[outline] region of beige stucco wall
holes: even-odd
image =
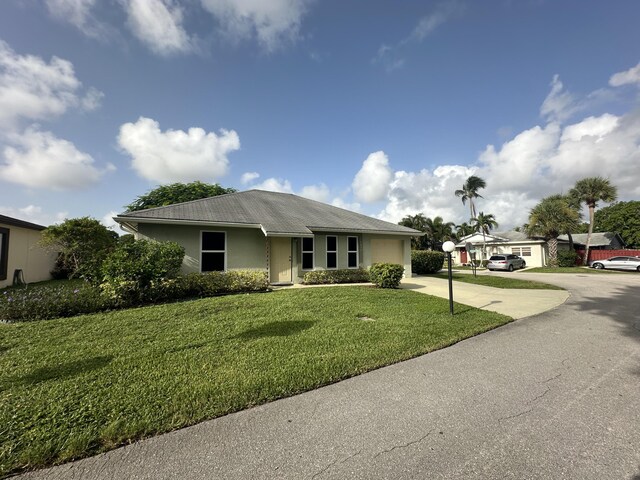
[[[25,282],[30,283],[37,282],[51,279],[50,271],[53,269],[57,254],[40,247],[38,243],[41,237],[41,232],[37,230],[29,229],[0,223],[0,227],[5,228],[9,230],[9,241],[7,271],[7,278],[4,280],[0,280],[0,288],[7,286],[12,284],[13,277],[15,269],[22,269]]]
[[[226,232],[226,262],[227,270],[241,269],[250,270],[262,270],[267,271],[267,241],[261,230],[253,228],[230,228],[151,224],[139,224],[137,238],[152,239],[158,241],[174,241],[185,247],[185,255],[182,268],[183,273],[200,272],[201,231],[209,231]]]
[[[410,237],[393,235],[378,235],[362,234],[362,241],[363,247],[362,251],[361,262],[366,269],[372,265],[372,260],[371,253],[372,255],[371,241],[374,239],[394,239],[401,240],[404,245],[403,251],[404,261],[404,277],[412,277],[411,262],[411,241]]]

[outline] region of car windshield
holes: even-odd
[[[505,260],[506,257],[505,256],[501,256],[495,255],[490,257],[490,260]]]

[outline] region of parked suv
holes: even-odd
[[[503,270],[512,271],[518,268],[525,268],[526,262],[521,257],[511,254],[497,254],[491,256],[487,265],[488,270],[492,271],[495,270]]]

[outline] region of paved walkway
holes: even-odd
[[[540,315],[528,317],[438,351],[309,392],[159,436],[88,459],[29,474],[24,478],[101,480],[106,479],[310,479],[557,479],[595,480],[608,479],[640,480],[640,429],[637,422],[640,409],[640,322],[637,305],[640,275],[528,275],[522,272],[519,277],[555,283],[570,289],[571,295],[563,305]]]

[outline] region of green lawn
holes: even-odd
[[[584,274],[603,274],[626,273],[637,273],[632,271],[626,271],[608,270],[604,269],[600,270],[586,267],[558,267],[554,268],[548,267],[537,267],[526,270],[525,269],[525,273],[561,273]]]
[[[449,315],[447,300],[404,290],[383,290],[370,287],[323,287],[275,291],[271,293],[219,297],[53,320],[15,324],[0,324],[0,475],[55,464],[104,451],[132,441],[315,388],[333,382],[444,347],[511,321],[507,316],[460,305],[454,318]]]
[[[540,282],[519,279],[511,277],[511,275],[507,277],[487,275],[484,274],[475,276],[471,274],[462,274],[452,273],[453,280],[467,283],[506,289],[536,289],[559,290],[563,290],[563,288],[553,285]],[[448,279],[448,273],[441,272],[434,275],[439,278]]]

